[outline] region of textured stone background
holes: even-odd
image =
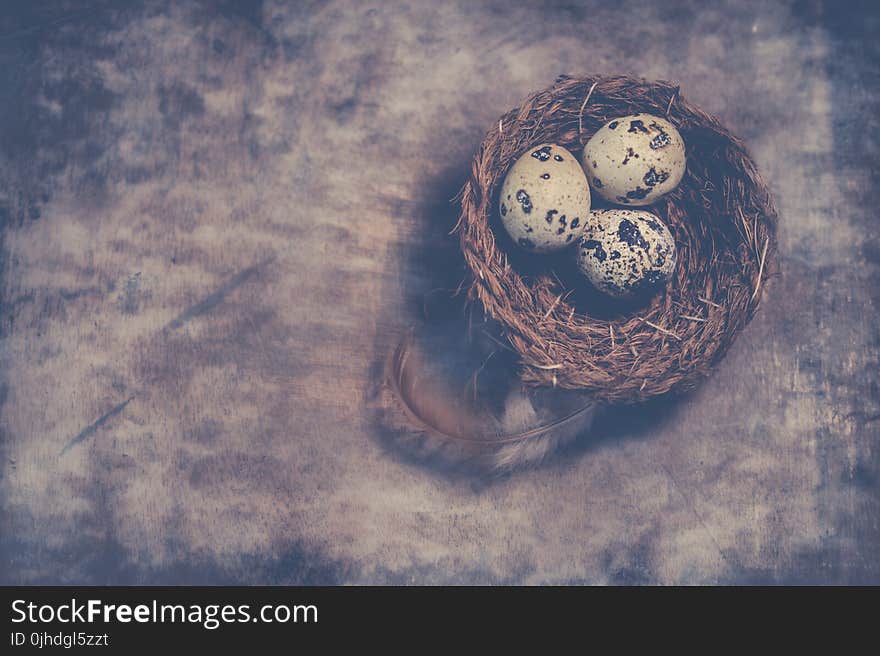
[[[621,583],[880,582],[880,375],[880,232],[877,227],[879,15],[871,2],[588,3],[424,2],[296,2],[4,3],[0,20],[0,213],[3,223],[0,304],[0,558],[2,583]],[[397,327],[416,320],[420,296],[460,273],[446,232],[456,217],[448,205],[485,130],[507,109],[563,72],[629,73],[678,81],[689,98],[717,115],[748,142],[780,205],[780,276],[771,283],[758,316],[708,383],[673,407],[646,406],[641,417],[582,442],[540,469],[492,481],[449,475],[409,461],[388,449],[368,407],[368,391]]]

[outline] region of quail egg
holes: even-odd
[[[578,245],[577,262],[579,268],[595,287],[613,297],[622,298],[640,295],[655,288],[661,283],[669,279],[674,271],[676,259],[676,246],[671,232],[658,217],[648,211],[624,209],[601,209],[590,212],[585,232]]]
[[[501,220],[507,232],[519,246],[526,250],[541,253],[556,251],[576,242],[581,235],[590,209],[590,190],[584,171],[574,155],[559,145],[546,143],[532,147],[516,161],[507,174],[500,191],[499,206]]]
[[[606,200],[612,203],[636,206],[649,205],[674,189],[680,182],[685,172],[686,165],[684,141],[676,128],[668,120],[648,114],[636,114],[609,121],[592,136],[585,146],[582,155],[582,163],[593,190]]]

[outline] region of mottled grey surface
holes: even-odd
[[[611,583],[880,582],[880,399],[878,394],[880,255],[878,223],[878,15],[871,3],[774,2],[542,3],[259,3],[157,2],[130,4],[73,1],[52,4],[4,3],[0,26],[0,208],[3,220],[0,355],[2,414],[0,452],[0,580],[5,583]],[[480,138],[501,113],[563,72],[631,73],[677,81],[690,100],[715,113],[748,143],[780,208],[780,276],[771,281],[761,311],[708,383],[676,405],[654,404],[533,471],[488,481],[422,467],[389,449],[369,407],[369,389],[397,328],[417,320],[423,293],[455,281],[461,270],[446,232],[456,218],[446,202],[460,185]]]

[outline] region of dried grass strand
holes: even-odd
[[[583,132],[583,113],[586,106],[590,98],[598,83],[599,82],[595,82],[590,88],[590,89],[583,101],[580,108],[579,115],[579,128],[578,135],[581,136]]]

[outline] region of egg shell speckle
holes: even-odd
[[[654,289],[661,283],[669,279],[674,271],[676,259],[676,249],[673,237],[666,225],[655,215],[646,211],[622,209],[603,209],[591,211],[584,235],[578,244],[577,259],[578,267],[596,288],[614,297],[623,298]]]
[[[546,253],[562,249],[575,243],[583,233],[590,207],[590,190],[584,171],[574,155],[560,145],[545,143],[531,148],[519,158],[509,170],[502,185],[499,198],[499,211],[502,223],[508,233],[519,246],[528,251]]]
[[[582,155],[582,164],[593,191],[611,203],[635,206],[649,205],[676,188],[685,173],[686,165],[685,145],[680,133],[668,120],[648,114],[636,114],[610,120],[592,136],[585,146]]]

